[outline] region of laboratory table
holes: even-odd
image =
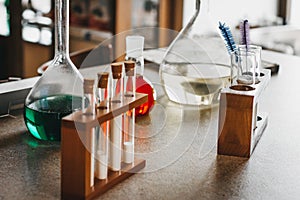
[[[259,109],[269,113],[269,120],[268,125],[262,137],[250,159],[217,155],[216,148],[218,134],[217,130],[218,118],[218,106],[208,109],[199,109],[195,107],[183,106],[170,102],[164,94],[160,86],[157,67],[147,67],[145,74],[148,79],[152,81],[157,90],[157,101],[149,116],[138,118],[136,126],[136,146],[137,156],[147,159],[147,165],[143,172],[133,175],[104,194],[98,199],[239,199],[299,199],[300,195],[300,80],[300,58],[272,52],[264,51],[262,56],[264,60],[279,63],[280,67],[279,73],[272,76],[269,84],[259,102]],[[23,121],[22,113],[12,117],[0,118],[0,199],[60,199],[60,143],[39,141],[35,139],[28,133]]]

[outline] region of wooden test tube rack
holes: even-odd
[[[249,158],[261,137],[267,125],[268,119],[268,115],[265,113],[259,113],[258,105],[263,92],[270,80],[271,74],[270,70],[263,70],[259,78],[260,82],[252,87],[239,85],[222,89],[220,99],[219,118],[218,131],[219,135],[218,142],[218,154],[224,155],[244,157]]]
[[[122,114],[147,102],[148,98],[146,94],[139,94],[137,93],[135,98],[129,97],[124,98],[124,103],[113,103],[110,109],[97,109],[97,114],[94,116],[89,116],[83,115],[81,111],[75,112],[63,118],[61,132],[61,195],[62,199],[91,199],[102,194],[114,186],[145,167],[145,160],[135,158],[134,162],[131,164],[122,163],[120,171],[114,172],[109,170],[107,180],[99,180],[95,178],[94,186],[90,187],[90,178],[95,175],[91,173],[90,169],[91,165],[91,154],[86,145],[91,145],[91,130],[95,127],[104,122],[112,119],[117,116]]]

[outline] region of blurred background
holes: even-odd
[[[166,28],[178,31],[187,23],[194,11],[195,0],[70,0],[70,52],[75,52],[87,48],[92,48],[113,35],[129,29],[145,27],[155,27]],[[6,79],[10,76],[15,76],[24,78],[36,76],[38,67],[53,57],[54,35],[53,29],[54,17],[54,0],[0,0],[0,79]],[[208,0],[208,11],[212,22],[217,26],[218,21],[226,22],[233,30],[237,30],[236,28],[241,20],[248,19],[251,25],[251,38],[253,43],[263,46],[264,49],[295,55],[300,55],[300,19],[300,14],[297,10],[300,6],[300,1],[294,0]],[[157,42],[157,35],[153,32],[148,34],[153,43]]]

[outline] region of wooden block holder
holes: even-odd
[[[93,174],[90,173],[91,161],[91,154],[86,145],[91,145],[91,130],[95,127],[104,122],[110,120],[119,115],[127,111],[137,107],[147,102],[148,98],[147,95],[137,93],[135,99],[131,97],[125,97],[123,103],[114,103],[110,109],[97,109],[97,113],[96,116],[91,116],[83,115],[81,111],[75,112],[63,118],[62,122],[61,137],[61,195],[62,199],[91,199],[102,194],[114,186],[145,167],[145,160],[135,158],[134,162],[131,164],[122,163],[120,171],[114,172],[109,170],[107,180],[102,180],[94,179],[94,186],[90,188],[90,178]]]
[[[253,87],[237,85],[222,89],[220,97],[219,119],[218,130],[219,135],[217,148],[218,154],[223,155],[236,156],[249,158],[261,137],[267,125],[268,117],[266,113],[260,113],[258,107],[260,99],[265,88],[270,80],[271,74],[270,70],[264,69],[259,78],[260,82]]]

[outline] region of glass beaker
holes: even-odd
[[[183,28],[168,48],[164,56],[160,69],[160,77],[166,93],[170,100],[182,104],[206,106],[209,106],[217,104],[219,99],[219,91],[224,87],[230,84],[230,59],[223,41],[219,33],[217,22],[215,25],[210,21],[208,0],[196,0],[196,10],[193,16],[186,26]]]
[[[69,54],[69,0],[55,0],[55,56],[48,68],[32,89],[25,100],[25,106],[24,115],[25,123],[29,131],[35,138],[43,140],[52,140],[56,141],[60,140],[61,119],[65,116],[76,110],[81,109],[83,81],[83,79],[81,75],[70,59]]]
[[[238,49],[237,51],[231,54],[231,58],[232,76],[232,84],[230,85],[254,85],[259,82],[257,77],[256,74],[257,62],[256,53],[252,51],[248,51],[243,49]]]
[[[246,45],[238,45],[238,50],[241,51],[246,51],[253,52],[255,54],[256,64],[255,72],[255,76],[258,77],[260,76],[261,68],[262,70],[261,61],[261,54],[262,48],[261,46],[253,45],[248,45],[246,48]]]

